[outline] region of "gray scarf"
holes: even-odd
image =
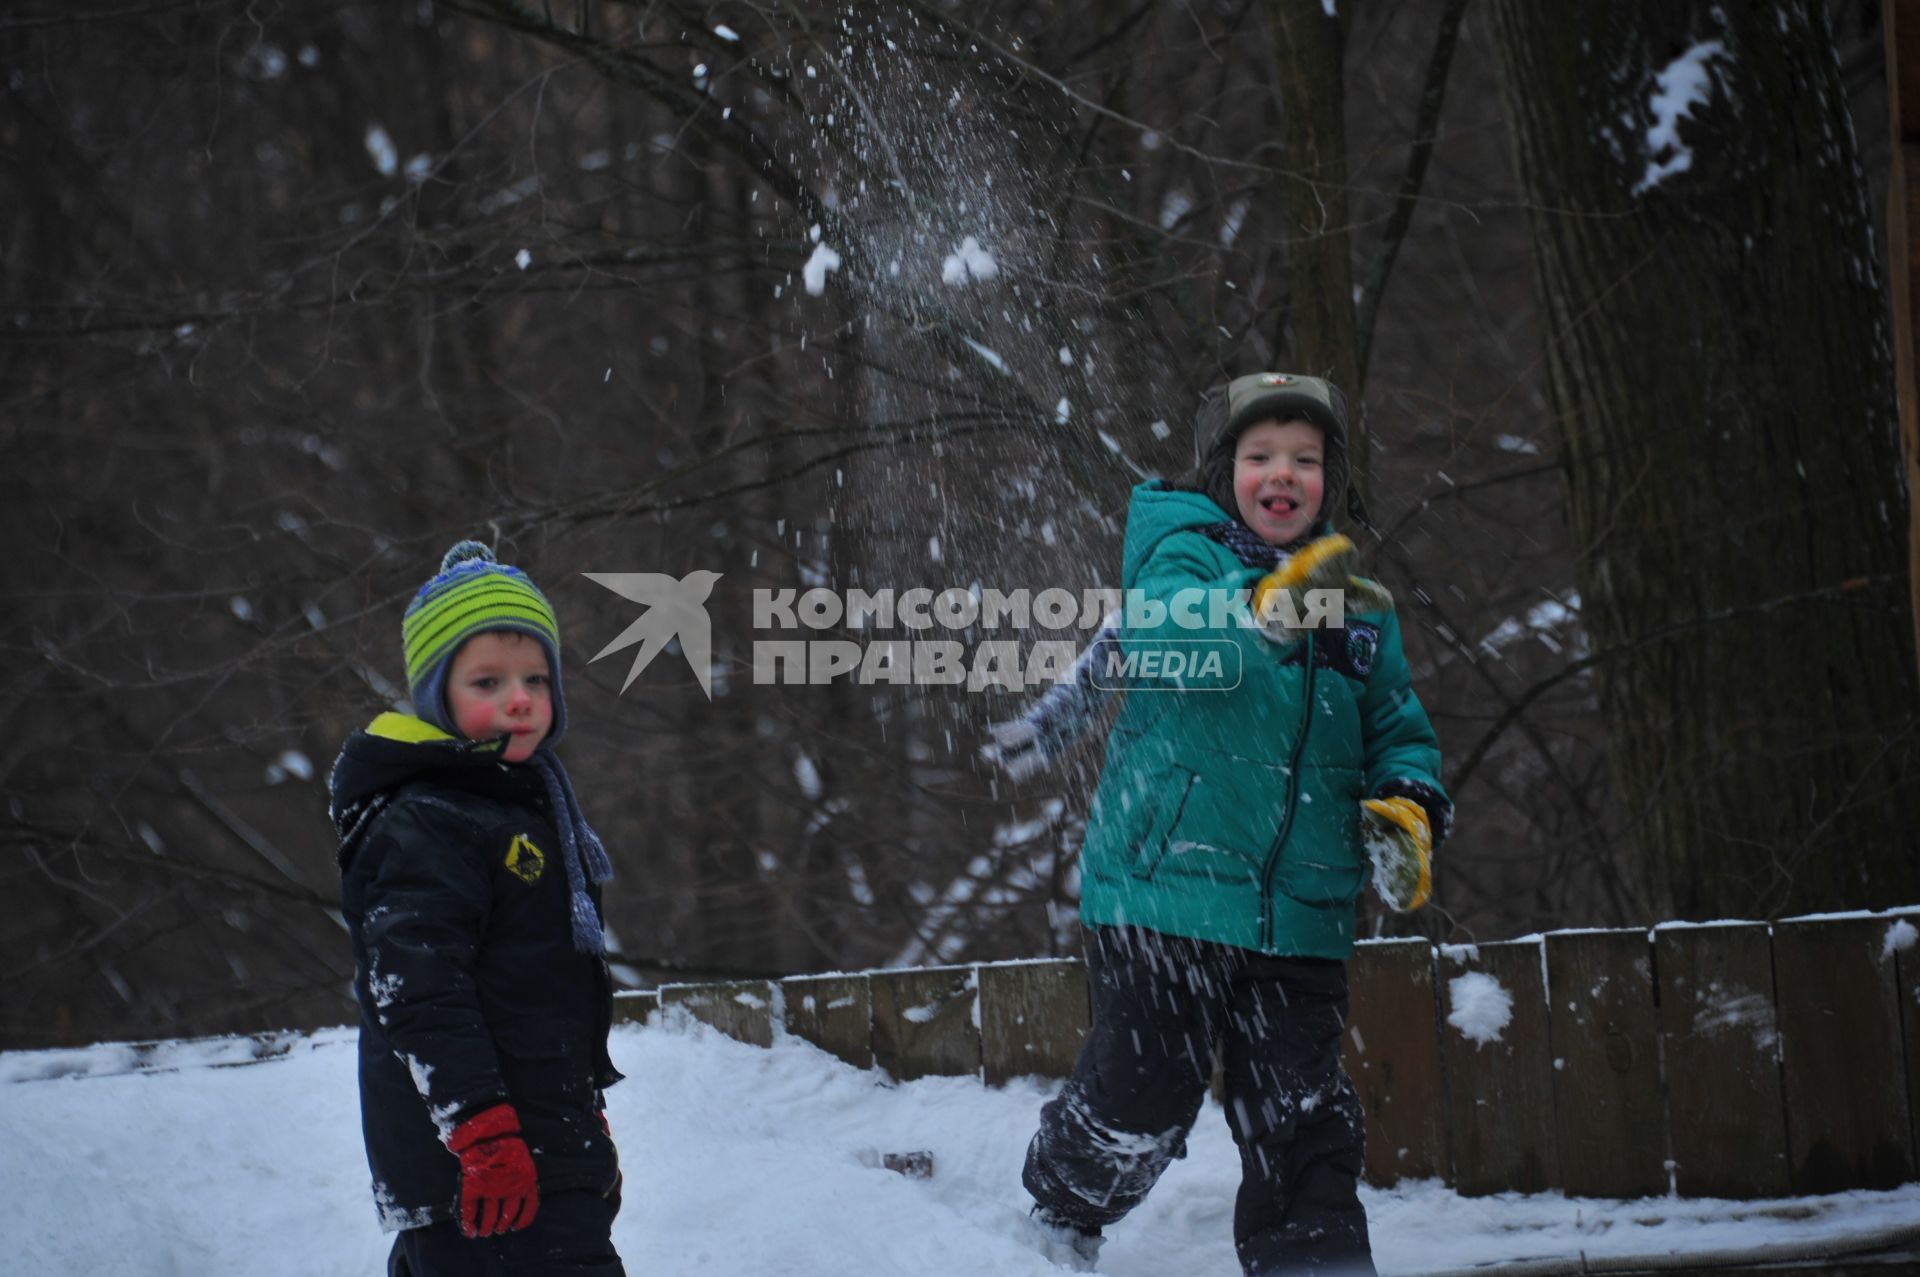
[[[614,869],[599,837],[585,819],[565,768],[556,754],[544,745],[527,760],[542,778],[563,846],[565,867],[570,894],[570,912],[575,950],[604,956],[605,938],[600,916],[586,885],[604,883],[612,877]]]

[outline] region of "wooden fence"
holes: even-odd
[[[1560,1189],[1574,1195],[1622,1198],[1664,1194],[1752,1198],[1892,1187],[1916,1178],[1920,1085],[1920,910],[1911,913],[1614,931],[1575,931],[1480,946],[1435,948],[1422,940],[1360,943],[1349,966],[1352,1005],[1344,1058],[1368,1111],[1367,1178],[1376,1185],[1437,1176],[1467,1194]],[[621,1019],[644,1020],[657,1008],[677,1007],[741,1041],[769,1046],[778,1026],[861,1068],[880,1066],[898,1081],[933,1075],[977,1075],[993,1086],[1019,1076],[1064,1077],[1091,1022],[1083,966],[1072,958],[679,986],[619,998]]]

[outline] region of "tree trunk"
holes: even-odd
[[[1588,632],[1596,654],[1611,758],[1644,902],[1661,916],[1756,915],[1909,902],[1920,893],[1920,749],[1890,337],[1858,159],[1824,7],[1810,1],[1751,5],[1494,1],[1494,31],[1529,224]],[[1696,66],[1702,93],[1668,145],[1653,128],[1664,69],[1669,90]]]
[[[1920,491],[1920,348],[1920,331],[1915,324],[1915,307],[1920,300],[1920,162],[1920,14],[1911,5],[1903,18],[1900,4],[1886,4],[1882,10],[1890,111],[1891,161],[1888,202],[1889,265],[1900,425],[1908,494]],[[1910,580],[1916,639],[1920,641],[1920,503],[1910,502],[1908,526]]]
[[[1346,392],[1354,409],[1349,444],[1352,483],[1365,499],[1368,495],[1368,440],[1361,418],[1349,212],[1343,76],[1344,36],[1339,18],[1328,13],[1320,0],[1273,0],[1271,10],[1284,148],[1289,330],[1275,345],[1290,352],[1291,370],[1329,379]]]

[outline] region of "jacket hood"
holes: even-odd
[[[347,738],[329,776],[330,818],[343,839],[357,824],[369,799],[429,774],[501,768],[505,737],[476,741],[456,737],[418,718],[387,711]]]
[[[1126,587],[1134,584],[1140,568],[1158,545],[1168,537],[1180,532],[1200,529],[1229,520],[1230,516],[1209,497],[1155,479],[1136,486],[1130,501],[1123,544],[1122,582]]]

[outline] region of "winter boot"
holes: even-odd
[[[1070,1271],[1088,1273],[1096,1271],[1095,1264],[1104,1239],[1100,1227],[1082,1225],[1042,1205],[1032,1207],[1030,1219],[1038,1236],[1042,1252],[1051,1262]]]

